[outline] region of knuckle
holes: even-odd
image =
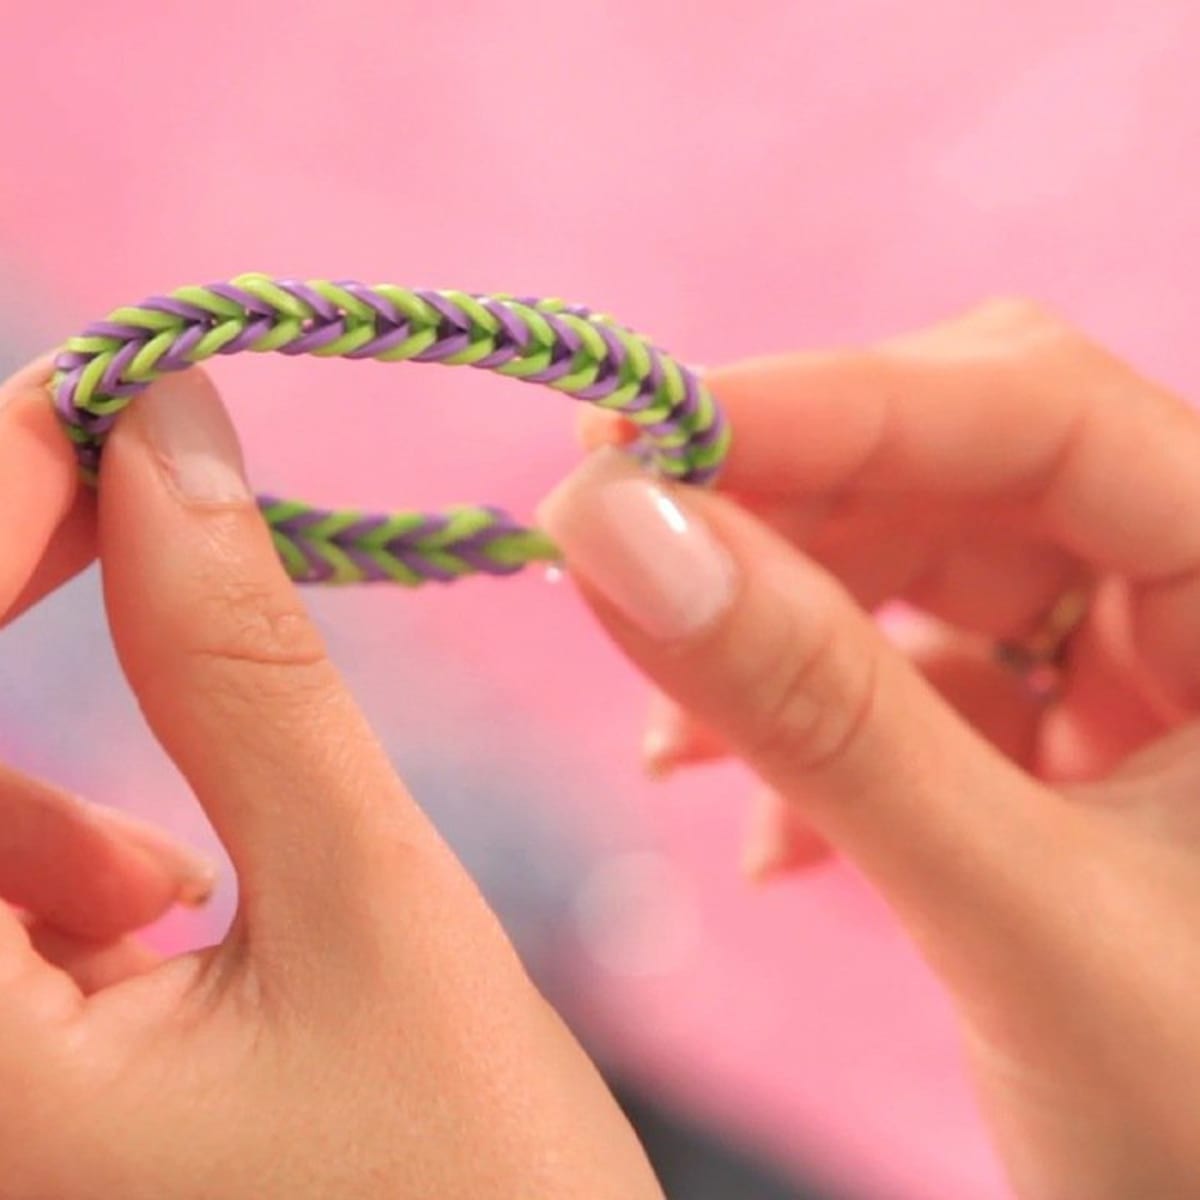
[[[985,325],[1010,330],[1062,325],[1061,319],[1040,302],[1025,296],[1001,294],[986,298],[971,308],[967,314],[968,318]]]
[[[1081,330],[1059,314],[1036,300],[1021,297],[1002,296],[989,299],[970,309],[948,331],[974,349],[978,364],[988,370],[998,370],[1009,386],[1049,390],[1048,398],[1052,399],[1061,392],[1064,380],[1085,373],[1092,377],[1110,372],[1114,361]]]
[[[180,666],[207,708],[224,711],[233,721],[252,714],[256,721],[269,720],[272,712],[319,709],[336,691],[336,677],[318,633],[298,600],[270,587],[243,582],[227,585],[196,602],[188,618],[186,636],[179,640],[175,662],[160,657],[147,674],[144,685],[155,690],[176,691]]]
[[[309,667],[325,660],[325,651],[320,636],[297,598],[279,589],[247,582],[228,582],[219,592],[203,601],[194,628],[204,631],[203,636],[193,637],[187,649],[191,658],[215,663],[248,666]]]
[[[969,351],[979,363],[993,366],[998,363],[1013,366],[1066,353],[1075,354],[1091,344],[1075,326],[1037,300],[1016,295],[995,295],[959,310],[933,326],[879,344],[886,351],[900,349],[909,352],[932,353],[936,359],[953,346],[956,360]]]
[[[966,313],[966,324],[976,331],[985,344],[993,344],[1007,357],[1015,348],[1024,356],[1031,355],[1043,362],[1048,354],[1055,361],[1068,353],[1074,362],[1080,353],[1095,350],[1083,332],[1059,314],[1039,301],[1023,297],[1001,296],[986,300]]]
[[[765,668],[749,693],[755,697],[748,754],[754,760],[785,765],[787,770],[815,773],[846,757],[868,726],[873,706],[880,653],[872,638],[855,639],[843,620],[830,619],[817,636],[800,634],[793,623],[779,638],[771,653],[764,657]]]

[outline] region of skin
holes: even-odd
[[[1195,798],[1200,769],[1200,420],[1192,409],[1032,303],[1000,300],[935,327],[863,350],[783,356],[715,370],[709,381],[733,419],[735,446],[720,495],[666,488],[681,521],[703,525],[733,560],[736,586],[726,606],[701,629],[679,639],[648,636],[600,584],[612,574],[594,552],[604,490],[631,477],[624,462],[590,463],[549,502],[544,515],[602,623],[658,688],[645,747],[655,773],[737,753],[766,784],[750,833],[746,866],[759,876],[812,866],[833,848],[854,860],[883,892],[955,999],[988,1123],[1020,1196],[1032,1200],[1200,1195],[1200,941],[1200,823]],[[1029,638],[1060,595],[1083,584],[1095,596],[1087,620],[1072,638],[1057,700],[1039,700],[990,652],[996,638]],[[921,614],[917,637],[887,638],[869,612],[897,600]],[[583,430],[588,445],[627,441],[629,429],[589,416]]]
[[[646,758],[660,772],[734,752],[763,780],[746,863],[758,875],[811,866],[833,850],[851,857],[886,896],[956,1000],[989,1125],[1025,1200],[1200,1194],[1200,1018],[1192,993],[1200,972],[1200,827],[1193,796],[1200,779],[1200,422],[1189,408],[1032,304],[1004,301],[878,347],[740,363],[710,376],[737,432],[721,495],[652,484],[614,450],[595,456],[547,501],[542,516],[601,623],[658,689]],[[248,501],[184,501],[150,419],[167,399],[209,413],[211,436],[227,450],[233,438],[210,385],[196,372],[161,383],[122,419],[107,452],[98,504],[79,493],[36,366],[7,386],[0,416],[0,611],[18,612],[100,552],[113,639],[148,722],[203,802],[238,871],[241,910],[222,946],[155,964],[130,935],[174,900],[197,894],[197,868],[115,830],[88,841],[77,805],[11,773],[0,778],[1,825],[27,832],[0,852],[0,892],[23,908],[0,922],[0,1198],[326,1197],[647,1197],[659,1195],[633,1138],[587,1062],[528,983],[482,901],[405,791],[328,662]],[[620,484],[720,545],[734,587],[700,627],[676,637],[648,631],[612,591],[622,534],[603,534],[605,499]],[[1094,592],[1089,618],[1073,639],[1059,699],[1037,699],[989,653],[994,638],[1028,638],[1064,589]],[[898,645],[869,615],[887,600],[904,600],[924,618]],[[589,445],[625,440],[628,430],[589,418]],[[73,836],[74,870],[53,869]]]
[[[16,613],[100,553],[108,613],[121,662],[147,721],[202,801],[237,867],[241,908],[226,940],[209,950],[158,963],[131,935],[178,899],[198,899],[197,864],[163,840],[147,850],[144,830],[116,828],[79,802],[8,770],[0,778],[0,894],[23,910],[0,904],[0,1192],[4,1200],[197,1200],[201,1198],[496,1197],[660,1198],[638,1142],[587,1059],[527,979],[490,911],[408,794],[333,668],[248,499],[186,500],[156,431],[172,412],[191,414],[186,441],[193,470],[198,448],[238,467],[235,437],[212,387],[200,373],[174,377],[123,419],[108,446],[98,498],[78,492],[69,450],[48,407],[43,362],[8,383],[0,396],[0,609]]]

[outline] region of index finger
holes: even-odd
[[[1098,347],[1069,325],[1026,301],[1001,301],[983,306],[949,322],[863,350],[792,354],[743,362],[707,373],[707,380],[730,418],[734,438],[721,485],[744,500],[791,504],[854,493],[958,505],[1003,506],[1027,524],[1031,536],[1057,545],[1100,571],[1116,572],[1131,580],[1131,642],[1150,672],[1147,697],[1173,716],[1200,706],[1200,454],[1200,417],[1183,402]],[[619,431],[589,415],[584,430],[585,443],[622,440]]]
[[[87,508],[78,501],[78,476],[68,441],[57,427],[46,388],[52,369],[49,357],[40,359],[0,385],[0,623],[83,566],[92,554],[93,541],[86,530]],[[40,1001],[46,1001],[52,988],[59,1001],[70,1004],[79,996],[76,988],[41,961],[13,910],[0,903],[0,974],[6,980],[41,981]],[[22,1021],[29,1011],[29,987],[6,989],[0,1004],[5,1022]]]
[[[49,355],[34,362],[0,385],[0,625],[12,618],[87,565],[95,555],[94,504],[90,495],[83,494],[69,441],[58,426],[46,388],[53,368]]]
[[[791,499],[854,491],[970,502],[1006,502],[1026,510],[1033,528],[1097,566],[1149,582],[1191,571],[1200,561],[1200,419],[1186,405],[1093,345],[1070,327],[1032,307],[1010,304],[985,308],[944,326],[863,351],[787,355],[732,365],[707,377],[729,415],[735,435],[722,484],[735,493]]]

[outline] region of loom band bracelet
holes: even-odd
[[[57,410],[75,447],[84,477],[95,483],[103,445],[120,411],[156,378],[216,356],[250,352],[471,366],[545,386],[628,418],[640,428],[639,457],[661,476],[698,485],[712,482],[728,450],[729,429],[709,390],[692,370],[610,318],[560,300],[408,289],[346,281],[298,281],[248,273],[229,282],[185,288],[116,310],[68,341],[56,358],[52,384]],[[448,582],[473,573],[508,575],[533,562],[555,562],[558,552],[547,536],[491,506],[461,506],[438,512],[369,513],[321,508],[264,494],[257,499],[290,577],[304,583],[392,582],[412,586],[428,581]]]

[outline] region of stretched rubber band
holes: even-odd
[[[56,359],[53,386],[57,409],[74,444],[85,478],[95,483],[103,444],[120,411],[154,379],[214,357],[246,351],[471,366],[546,386],[629,418],[642,432],[638,454],[664,477],[701,485],[713,480],[728,449],[729,429],[710,392],[694,372],[610,318],[556,299],[531,299],[324,281],[301,282],[248,273],[227,283],[188,287],[117,310],[67,342]],[[457,506],[438,512],[368,513],[345,509],[329,510],[267,494],[257,498],[289,575],[303,583],[389,582],[412,586],[428,581],[448,582],[473,573],[508,575],[533,562],[554,562],[558,553],[549,538],[493,506]]]

